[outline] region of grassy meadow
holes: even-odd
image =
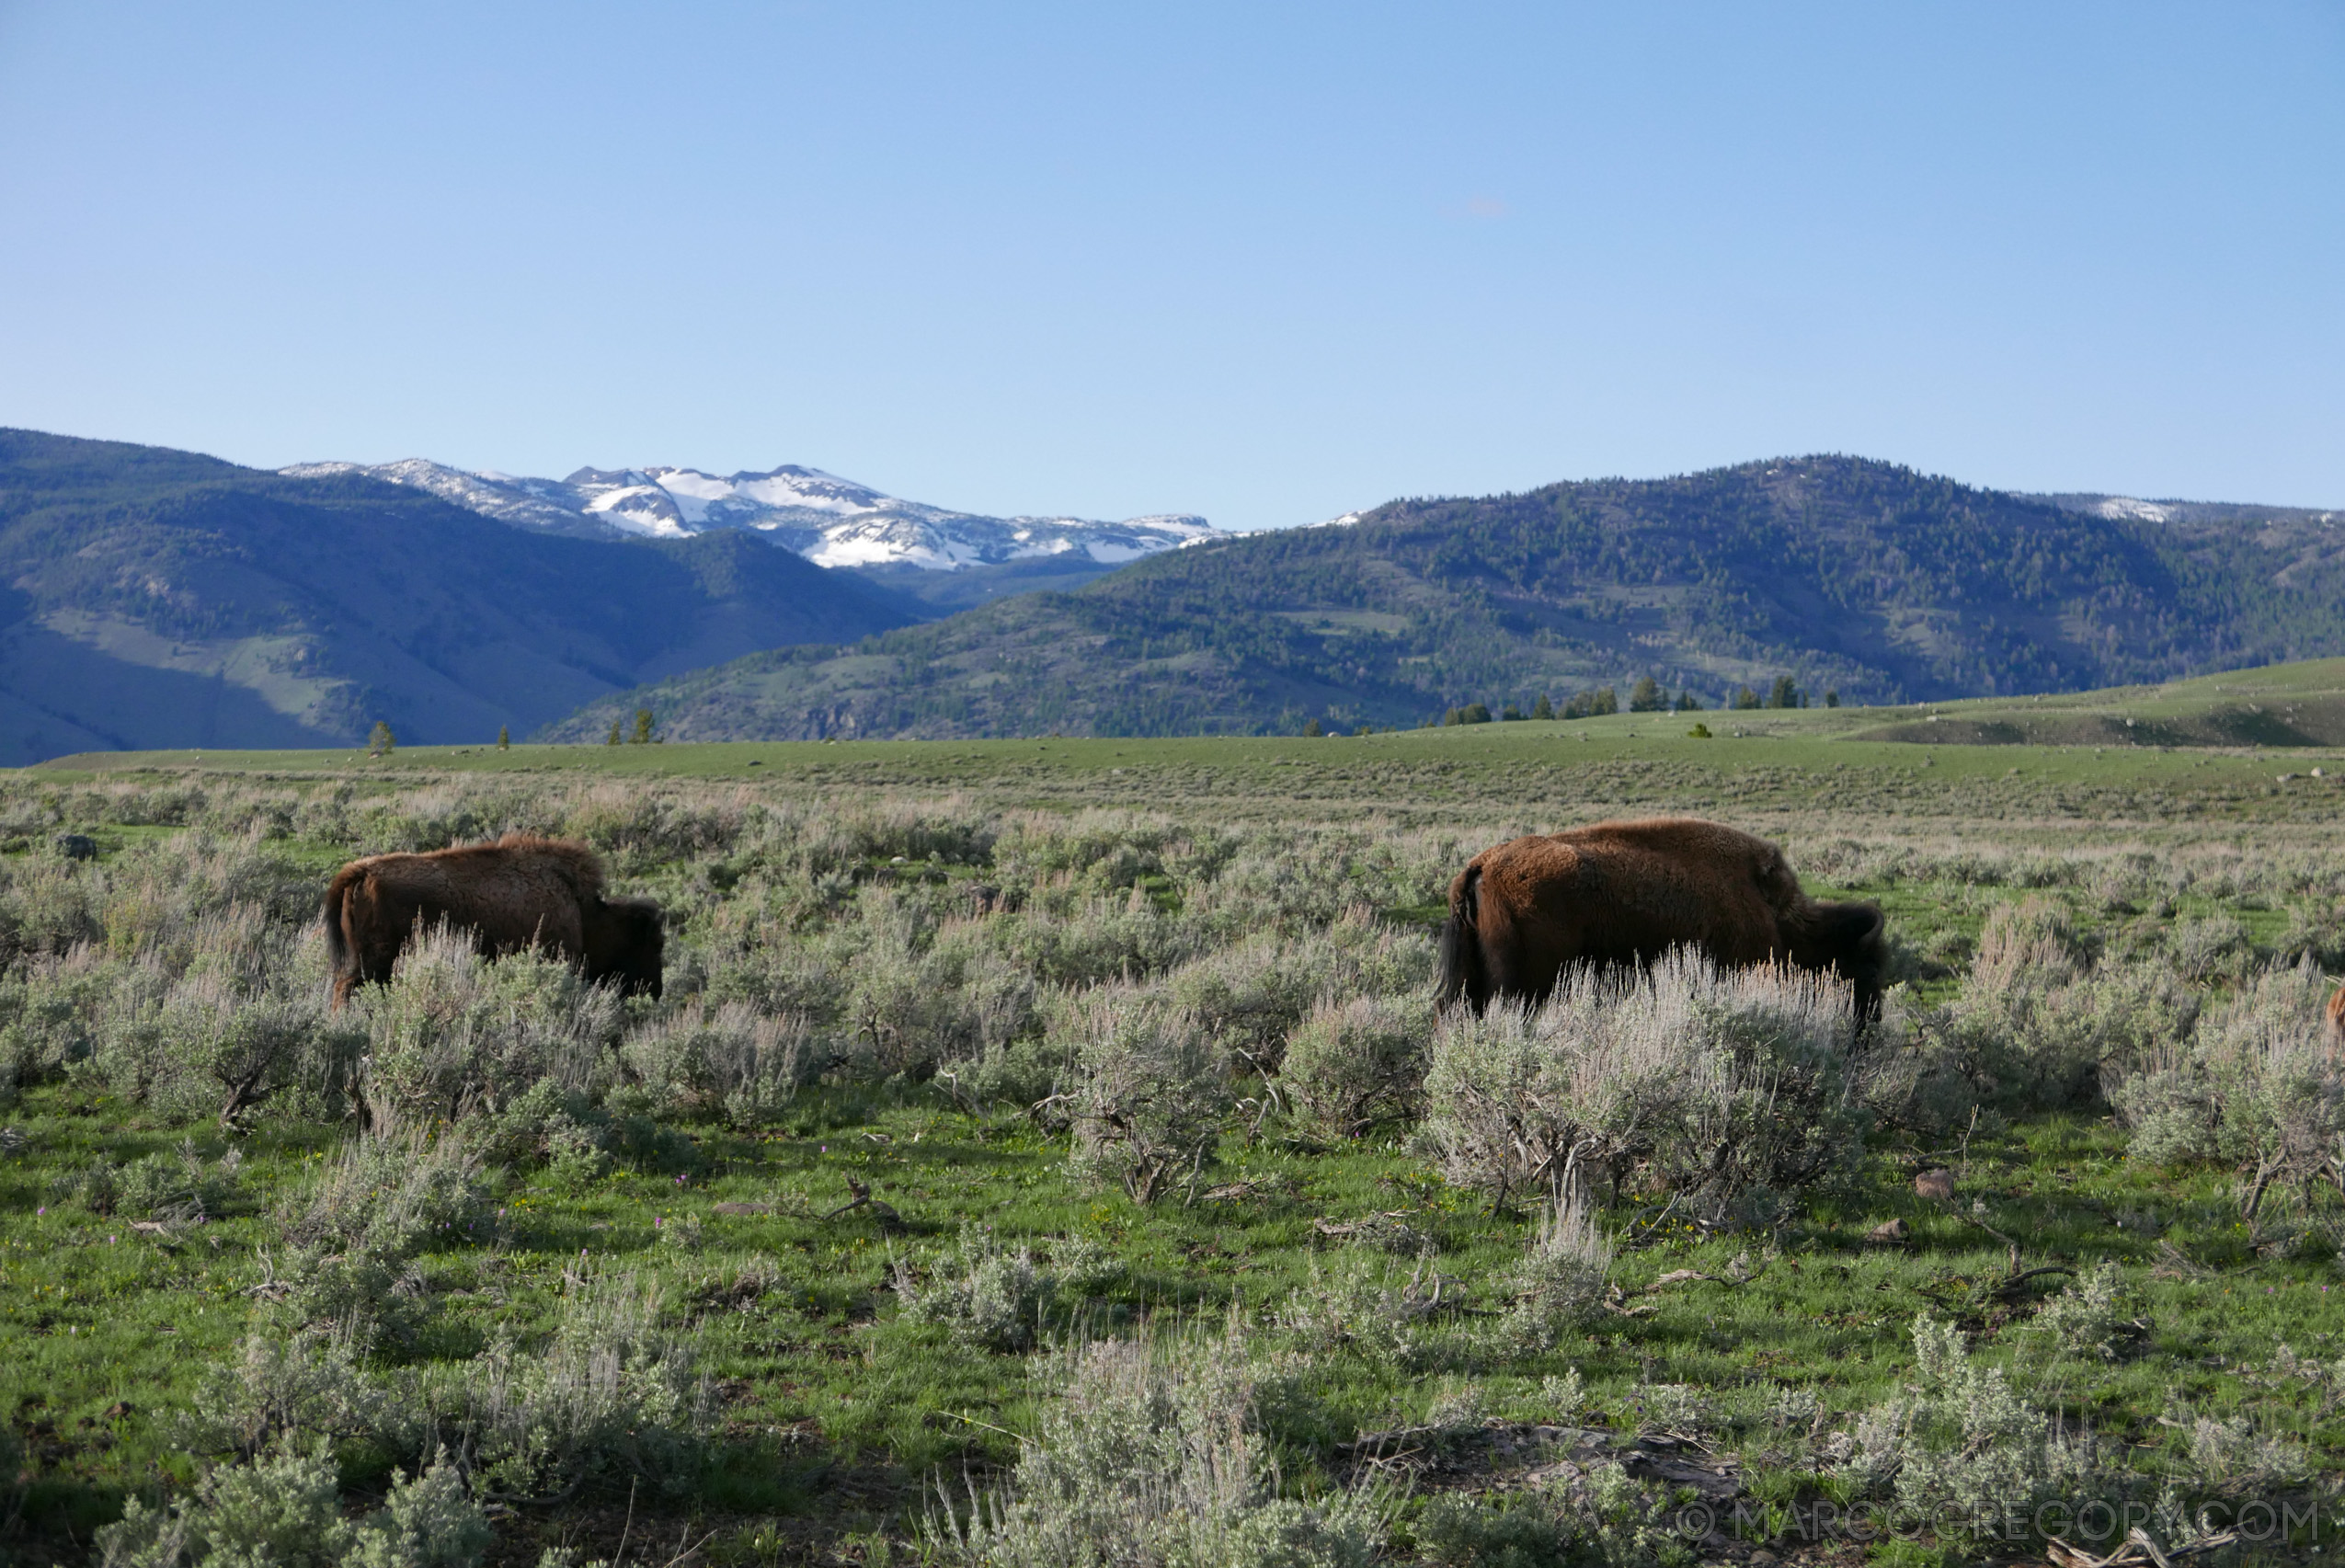
[[[2345,859],[2336,750],[2116,740],[2112,728],[2220,724],[2242,704],[2314,705],[2336,671],[2314,665],[2131,694],[1875,710],[1639,715],[1325,738],[804,743],[81,756],[0,779],[0,1554],[43,1562],[1317,1563],[2006,1562],[2119,1544],[2130,1526],[2191,1562],[2299,1562],[2332,1551],[2345,1429],[2345,1077],[2316,1022],[2345,953]],[[1902,986],[1879,1028],[1859,1036],[1829,988],[1671,967],[1641,986],[1588,982],[1540,1016],[1436,1017],[1431,936],[1451,876],[1475,851],[1507,836],[1647,811],[1710,815],[1780,841],[1813,891],[1884,904]],[[490,965],[433,941],[343,1014],[326,1013],[317,894],[349,856],[467,841],[517,827],[581,838],[669,918],[667,995],[623,1001],[529,957]],[[1977,745],[2058,701],[2069,744]]]

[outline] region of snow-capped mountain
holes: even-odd
[[[825,567],[905,564],[940,571],[1080,552],[1092,562],[1113,566],[1218,534],[1204,518],[1184,514],[1150,516],[1112,522],[1061,517],[986,518],[900,499],[818,470],[792,465],[721,476],[689,468],[581,469],[558,481],[461,470],[419,459],[378,465],[327,462],[294,465],[280,471],[295,478],[355,473],[427,490],[460,506],[523,529],[603,537],[681,537],[717,529],[753,530]]]

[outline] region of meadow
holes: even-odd
[[[2130,1527],[2187,1562],[2301,1561],[2333,1543],[2345,1411],[2345,1079],[2316,1022],[2345,949],[2339,754],[2315,748],[1930,744],[1879,738],[1965,717],[1938,708],[1630,715],[1322,738],[470,748],[86,757],[0,776],[0,1551],[44,1562],[1314,1563],[1973,1562],[2118,1552]],[[1507,836],[1648,811],[1712,816],[1781,841],[1813,892],[1882,902],[1902,983],[1879,1027],[1860,1034],[1828,987],[1670,967],[1640,986],[1588,982],[1539,1015],[1436,1016],[1431,938],[1451,876],[1477,850]],[[518,828],[582,838],[669,916],[668,992],[623,1001],[554,965],[429,942],[345,1013],[327,1013],[317,894],[349,856],[464,841]]]

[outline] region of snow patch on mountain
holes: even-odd
[[[2101,499],[2091,509],[2095,514],[2112,521],[2138,521],[2156,522],[2169,522],[2178,515],[2176,509],[2168,505],[2125,497],[2109,497]]]
[[[302,464],[280,471],[295,478],[356,474],[426,490],[457,505],[518,527],[600,537],[679,538],[717,529],[752,530],[826,567],[901,563],[936,571],[1081,551],[1097,563],[1117,564],[1222,535],[1203,518],[1186,514],[1150,515],[1115,522],[1063,517],[992,518],[903,500],[822,471],[795,465],[721,476],[689,468],[580,469],[560,481],[452,468],[419,458],[379,465],[335,463]]]

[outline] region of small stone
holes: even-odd
[[[1941,1167],[1924,1171],[1915,1178],[1913,1185],[1917,1196],[1937,1202],[1950,1202],[1954,1195],[1954,1182],[1951,1171]]]
[[[713,1212],[722,1215],[738,1216],[767,1215],[774,1212],[771,1205],[735,1201],[725,1201],[713,1205]]]
[[[1908,1239],[1909,1232],[1901,1219],[1892,1219],[1875,1227],[1867,1233],[1866,1241],[1879,1244],[1901,1244]]]

